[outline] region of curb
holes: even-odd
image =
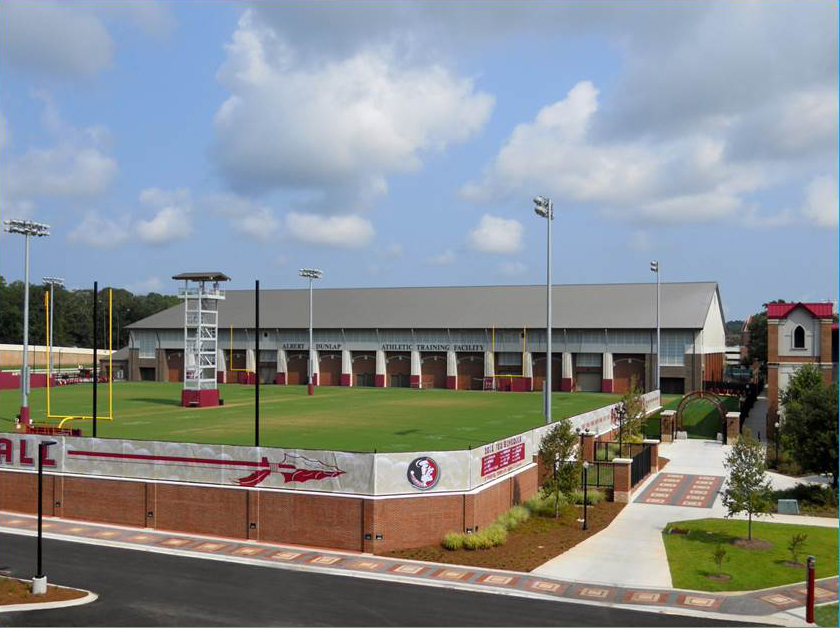
[[[6,605],[0,605],[0,613],[21,612],[40,610],[46,610],[71,607],[87,604],[98,600],[98,595],[90,591],[79,589],[74,589],[84,591],[87,593],[84,597],[63,601],[36,603],[38,602]],[[74,587],[62,587],[71,589]]]

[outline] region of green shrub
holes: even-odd
[[[586,499],[588,505],[594,505],[602,502],[606,498],[603,492],[597,489],[587,489]],[[571,501],[576,504],[583,505],[583,490],[577,489],[571,493]]]
[[[466,536],[464,533],[452,532],[444,534],[442,545],[446,550],[455,551],[461,549],[464,545],[464,541]]]
[[[480,548],[481,542],[478,533],[473,533],[471,534],[466,534],[463,539],[463,548],[467,550],[475,550]]]
[[[482,548],[482,549],[502,545],[507,541],[508,532],[504,526],[497,524],[492,524],[479,531],[478,536],[482,537],[484,542]]]
[[[512,530],[529,519],[531,514],[529,510],[522,506],[514,506],[497,518],[495,523],[503,526],[508,530]]]
[[[528,500],[522,505],[533,515],[549,517],[553,517],[555,512],[555,496],[539,493]],[[566,504],[566,498],[561,494],[559,498],[559,508]]]

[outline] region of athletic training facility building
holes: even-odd
[[[477,287],[366,288],[314,290],[314,384],[324,385],[468,389],[543,390],[546,369],[545,286],[485,286]],[[625,392],[634,378],[649,391],[655,382],[656,352],[656,284],[607,284],[599,285],[558,285],[553,288],[552,390]],[[309,289],[265,289],[260,292],[260,351],[258,367],[255,352],[253,290],[229,290],[219,303],[217,372],[219,382],[252,382],[258,372],[261,383],[300,384],[308,383]],[[698,389],[703,380],[721,380],[725,361],[724,315],[716,282],[662,283],[661,288],[661,392],[680,393]],[[183,381],[184,316],[183,303],[130,325],[127,378],[131,380]]]

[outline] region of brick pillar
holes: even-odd
[[[740,414],[737,412],[726,412],[727,445],[734,445],[738,440],[740,436]]]
[[[363,551],[366,553],[373,553],[375,548],[375,529],[376,519],[375,514],[376,500],[367,499],[363,501]]]
[[[457,358],[454,351],[447,351],[447,389],[457,389]]]
[[[632,489],[631,482],[631,466],[632,460],[627,458],[613,458],[614,488],[614,501],[620,503],[629,503]]]
[[[568,352],[564,352],[562,355],[561,366],[561,375],[560,390],[567,392],[571,391],[573,387],[573,374],[572,353]]]
[[[150,528],[155,528],[156,492],[156,484],[150,482],[145,484],[145,527]]]
[[[386,364],[385,353],[381,350],[377,350],[375,356],[375,387],[386,387]]]
[[[583,444],[583,459],[587,461],[594,461],[594,445],[596,438],[595,434],[585,434],[582,436]]]
[[[476,522],[475,511],[475,502],[476,496],[473,494],[466,494],[463,496],[464,502],[464,520],[463,525],[464,531],[475,531]]]
[[[248,490],[247,516],[248,520],[247,523],[246,538],[250,540],[260,540],[259,511],[259,501],[260,491]]]
[[[284,386],[287,382],[287,373],[288,369],[287,364],[287,355],[285,350],[279,348],[277,355],[277,368],[276,383]]]
[[[63,517],[63,493],[64,477],[57,475],[53,477],[53,513],[55,517]]]
[[[352,386],[352,361],[351,352],[344,348],[341,352],[341,359],[342,363],[340,381],[340,386]]]
[[[412,350],[410,354],[410,386],[417,389],[421,388],[421,358],[419,350]]]
[[[613,393],[613,380],[614,376],[613,367],[613,354],[605,351],[602,356],[602,384],[601,388],[602,392]]]
[[[662,442],[673,442],[672,433],[676,412],[673,410],[664,410],[660,412],[660,437]]]
[[[651,473],[655,473],[659,470],[658,463],[658,453],[659,445],[660,441],[656,439],[645,439],[643,443],[651,446]]]

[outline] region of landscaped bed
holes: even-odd
[[[712,591],[733,591],[752,590],[805,581],[805,561],[807,554],[816,556],[816,578],[835,576],[838,572],[838,545],[837,528],[753,521],[753,544],[743,543],[747,536],[747,520],[702,519],[669,523],[663,534],[674,587],[679,588]],[[807,534],[798,559],[800,564],[794,564],[787,545],[795,534]],[[719,570],[712,555],[717,548],[725,549],[725,557]]]
[[[452,551],[444,549],[440,544],[390,552],[383,554],[392,557],[527,572],[568,550],[587,538],[607,527],[623,508],[624,504],[604,501],[596,505],[587,507],[587,530],[583,531],[577,519],[582,516],[582,508],[578,506],[564,509],[565,513],[558,518],[539,516],[533,516],[527,521],[508,533],[507,541],[502,545],[488,549],[474,550],[461,549]]]
[[[52,585],[48,585],[46,594],[38,595],[31,594],[31,582],[9,577],[0,576],[0,605],[7,605],[66,601],[85,597],[88,593],[82,590]]]

